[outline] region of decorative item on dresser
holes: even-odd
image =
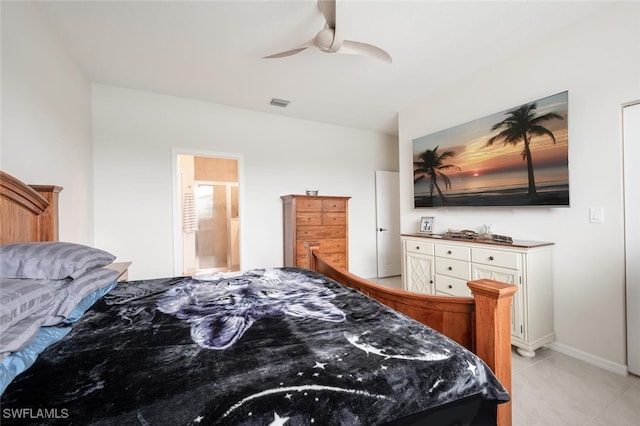
[[[284,266],[290,266],[307,267],[306,251],[304,242],[313,240],[319,242],[322,253],[329,257],[335,263],[347,269],[349,265],[348,254],[348,200],[352,197],[335,196],[285,195],[281,197],[283,202],[284,254]]]
[[[447,238],[442,235],[402,234],[403,262],[403,286],[405,290],[426,294],[453,296],[470,296],[470,292],[466,284],[468,280],[491,279],[517,285],[520,289],[513,298],[511,321],[512,344],[517,347],[518,354],[528,357],[535,357],[535,350],[552,342],[555,338],[553,327],[552,270],[552,254],[553,242],[519,241],[504,242],[488,240],[461,240],[457,238]]]

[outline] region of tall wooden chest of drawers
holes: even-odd
[[[286,195],[281,197],[283,201],[284,260],[284,266],[290,266],[307,267],[305,241],[319,242],[320,250],[333,261],[348,270],[348,201],[351,197],[332,196]]]

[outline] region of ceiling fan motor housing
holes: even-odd
[[[320,49],[325,52],[329,53],[333,53],[338,51],[343,44],[343,40],[336,34],[334,29],[330,28],[325,28],[318,33],[314,39],[314,44]]]
[[[318,0],[318,7],[322,13],[325,19],[325,27],[315,35],[315,37],[307,42],[292,49],[264,57],[267,58],[282,58],[297,54],[312,46],[316,47],[326,53],[337,53],[335,52],[368,56],[380,59],[391,64],[391,56],[383,50],[375,46],[366,43],[348,40],[344,40],[335,32],[336,22],[336,0]]]

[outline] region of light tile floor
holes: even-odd
[[[640,378],[633,376],[622,376],[551,350],[539,349],[534,358],[524,358],[514,352],[512,357],[513,379],[512,399],[513,403],[513,424],[517,426],[542,425],[572,425],[607,426],[640,425]]]
[[[512,393],[514,426],[532,426],[536,425],[551,426],[575,425],[586,426],[640,426],[640,376],[622,376],[548,349],[539,349],[534,358],[521,357],[514,351],[512,357],[513,388]],[[396,288],[401,288],[401,276],[370,280]]]

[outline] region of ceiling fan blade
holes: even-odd
[[[301,52],[309,47],[311,43],[309,42],[289,50],[281,52],[267,56],[264,56],[263,59],[280,58],[294,55]]]
[[[344,40],[344,41],[338,52],[341,53],[353,54],[367,56],[376,58],[386,62],[391,63],[392,59],[388,53],[382,49],[377,47],[370,44],[348,40]]]
[[[336,0],[318,0],[318,6],[323,14],[328,27],[334,29],[335,29],[336,25]]]

